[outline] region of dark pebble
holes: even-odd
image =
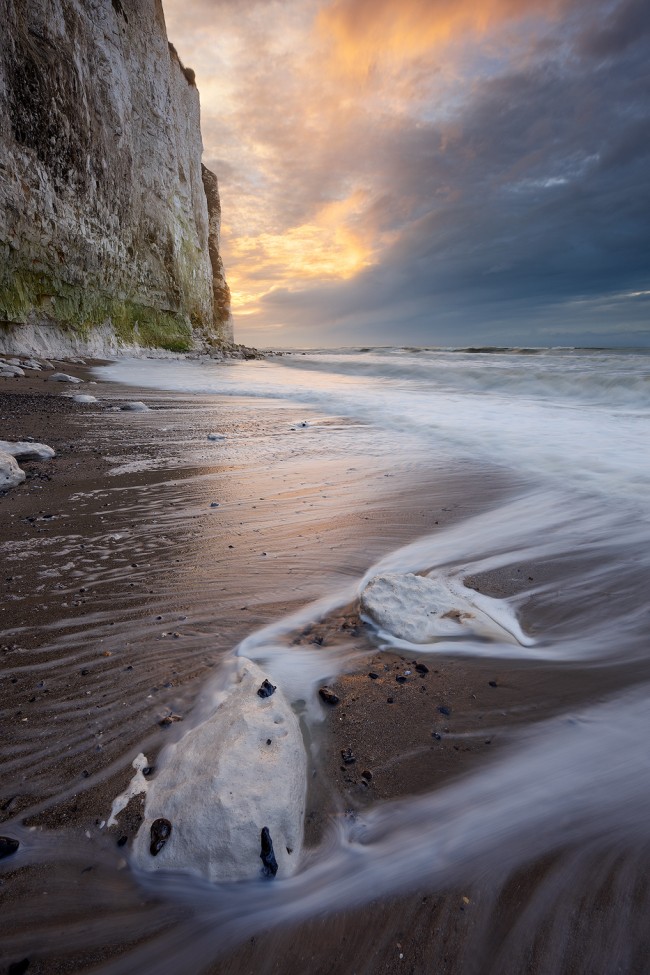
[[[128,841],[128,837],[126,836],[121,836],[117,841],[117,846],[121,848],[121,847],[125,846]]]
[[[152,823],[151,830],[151,837],[150,852],[152,856],[156,856],[164,846],[171,834],[172,828],[172,824],[167,820],[163,818],[159,818]]]
[[[407,677],[406,677],[402,675],[397,675],[396,677],[396,681],[401,684],[403,684],[407,682]]]
[[[379,674],[378,674],[374,672],[369,672],[368,675],[369,678],[373,680],[375,680],[379,678]]]
[[[147,777],[151,775],[152,775],[155,770],[155,766],[145,766],[147,767],[143,767],[142,772],[143,776]]]
[[[263,865],[263,875],[269,877],[277,875],[278,865],[274,853],[273,846],[268,827],[264,827],[261,832],[261,850],[260,855]]]
[[[272,739],[270,738],[269,737],[266,741],[267,746],[272,744]]]
[[[444,706],[439,706],[437,709],[439,713],[443,715],[448,716],[451,714],[451,710],[448,707]]]
[[[324,686],[319,689],[319,695],[324,702],[333,706],[339,704],[340,700],[338,696],[328,687]]]
[[[388,697],[387,699],[387,703],[390,704],[394,703],[394,698],[392,697]]]
[[[492,680],[491,680],[488,682],[489,686],[494,688],[498,686],[496,681]]]
[[[356,759],[352,752],[351,748],[341,749],[341,756],[345,766],[356,762]]]
[[[442,737],[439,733],[434,731],[434,732],[431,733],[433,738],[436,740],[440,741]]]
[[[257,692],[258,696],[262,698],[267,698],[271,696],[274,692],[276,690],[276,686],[271,683],[267,678],[262,683],[260,687]]]
[[[0,836],[0,860],[12,855],[19,849],[19,841],[10,837]]]
[[[88,675],[90,673],[89,669],[84,668],[84,669],[81,670],[81,675],[84,676]]]
[[[30,965],[30,962],[28,958],[21,960],[21,961],[10,964],[8,968],[8,975],[23,975],[28,969]]]
[[[418,673],[425,674],[429,673],[429,669],[425,664],[421,663],[416,663],[415,665],[415,669]]]
[[[364,770],[361,774],[362,778],[368,781],[372,780],[372,773],[368,770]]]

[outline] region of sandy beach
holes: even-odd
[[[417,890],[389,897],[368,891],[365,904],[336,911],[334,898],[298,926],[220,928],[219,914],[202,914],[190,897],[139,883],[126,862],[143,814],[143,796],[132,799],[114,826],[106,827],[113,801],[133,778],[132,761],[142,752],[154,778],[159,751],[195,718],[204,690],[226,654],[252,633],[310,605],[324,589],[343,588],[392,550],[488,510],[512,488],[500,470],[482,470],[480,484],[464,469],[431,476],[410,472],[408,477],[363,455],[320,456],[314,444],[296,446],[296,411],[284,404],[156,392],[102,382],[71,389],[34,372],[24,378],[0,380],[0,435],[9,441],[32,437],[55,448],[55,460],[23,463],[28,480],[2,497],[2,694],[0,832],[21,840],[20,853],[3,863],[3,970],[40,973],[162,971],[337,973],[647,972],[646,933],[633,923],[648,901],[648,886],[633,880],[626,912],[616,894],[630,869],[624,852],[597,845],[581,852],[568,888],[562,866],[572,855],[571,846],[522,864],[503,862],[503,870],[468,872],[456,885],[414,885]],[[306,854],[326,848],[333,823],[351,821],[383,802],[425,795],[485,769],[527,729],[631,684],[630,669],[405,653],[380,649],[354,601],[331,613],[301,621],[287,641],[303,655],[330,653],[333,667],[326,683],[340,700],[335,706],[318,701],[319,721],[308,723],[309,771],[305,827]],[[478,574],[470,581],[476,591],[497,597],[524,593],[563,574],[551,558]],[[544,626],[533,600],[521,613],[529,633]],[[237,450],[225,452],[206,438],[216,427]],[[612,948],[626,938],[626,966],[612,967]],[[75,404],[68,396],[80,389],[99,398],[99,404]],[[147,413],[126,412],[118,407],[135,400],[147,403]],[[65,365],[65,370],[90,381],[88,367]],[[321,413],[321,425],[345,422]]]

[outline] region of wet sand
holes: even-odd
[[[134,799],[113,829],[104,828],[112,802],[133,776],[131,761],[142,750],[153,768],[162,744],[183,731],[183,722],[160,726],[171,711],[187,721],[219,659],[249,633],[320,596],[321,591],[359,578],[383,553],[489,506],[509,489],[497,471],[482,478],[479,492],[462,471],[435,478],[387,479],[362,458],[316,458],[298,449],[251,465],[237,460],[183,463],[184,437],[203,450],[208,432],[218,426],[230,437],[256,444],[272,428],[287,430],[295,414],[268,403],[256,416],[233,400],[215,407],[215,398],[156,395],[103,384],[63,389],[34,373],[25,379],[0,380],[0,437],[11,440],[31,436],[57,449],[53,462],[24,462],[28,480],[2,499],[3,587],[0,671],[2,692],[0,832],[25,838],[29,853],[3,864],[4,932],[0,956],[5,967],[29,958],[29,973],[84,972],[123,956],[123,971],[132,971],[128,952],[178,928],[178,958],[188,911],[141,890],[123,858],[140,823],[141,801]],[[423,794],[488,763],[518,729],[581,704],[626,683],[625,673],[580,668],[427,656],[425,673],[416,671],[419,657],[379,652],[354,605],[296,630],[293,643],[304,648],[345,648],[352,662],[329,682],[341,703],[322,705],[324,721],[315,735],[306,827],[307,845],[317,846],[336,817],[354,817],[377,801]],[[583,909],[574,912],[561,935],[550,924],[528,934],[517,927],[519,915],[557,865],[551,858],[511,877],[482,878],[479,884],[440,893],[428,891],[305,923],[296,929],[261,932],[214,963],[194,957],[189,943],[169,971],[252,972],[606,972],[598,918],[614,881],[593,866]],[[526,566],[472,580],[477,589],[505,595],[532,587],[538,572],[553,573],[553,566]],[[145,400],[153,409],[144,415],[109,411],[126,400]],[[642,934],[623,972],[645,971]],[[61,394],[81,391],[102,397],[101,406],[75,404]],[[159,454],[163,443],[170,463],[138,471],[138,460]],[[636,890],[637,908],[648,892]]]

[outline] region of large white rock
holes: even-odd
[[[194,873],[215,882],[258,878],[261,874],[260,835],[264,826],[269,828],[278,865],[278,878],[290,876],[297,868],[302,847],[306,783],[306,754],[298,721],[280,687],[268,698],[260,698],[256,692],[268,674],[246,658],[235,659],[231,684],[213,714],[166,750],[160,771],[148,787],[144,820],[133,844],[133,859],[140,868],[148,870],[174,870]],[[151,824],[160,817],[172,823],[172,834],[156,857],[150,854]]]
[[[513,611],[505,600],[498,600],[478,593],[465,587],[460,580],[415,575],[411,573],[389,573],[372,578],[361,594],[360,603],[362,612],[383,631],[412,644],[428,644],[441,638],[475,634],[493,639],[513,641],[530,646],[533,641],[524,634]]]
[[[64,382],[77,384],[83,381],[77,377],[68,374],[62,373],[53,373],[49,378],[50,381]]]
[[[26,477],[25,473],[18,465],[14,457],[10,454],[0,449],[0,490],[7,490],[16,486],[24,481]]]
[[[30,442],[9,442],[0,440],[0,450],[11,455],[18,460],[47,460],[52,459],[55,455],[54,449],[42,443]]]

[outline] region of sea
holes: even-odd
[[[437,529],[386,530],[385,540],[368,545],[353,533],[338,538],[336,557],[311,555],[291,594],[291,609],[245,631],[232,651],[273,666],[299,699],[347,663],[344,655],[328,663],[326,646],[306,656],[290,642],[298,627],[349,605],[378,574],[415,573],[462,584],[464,579],[495,578],[502,581],[495,597],[527,639],[440,636],[417,648],[418,655],[546,666],[584,686],[584,693],[553,716],[523,721],[489,762],[431,792],[370,805],[356,816],[340,816],[294,877],[275,883],[210,884],[192,876],[140,875],[135,878],[145,898],[157,898],[184,918],[181,937],[177,926],[101,967],[101,972],[178,972],[194,970],[261,932],[421,890],[440,892],[463,883],[503,884],[518,871],[559,856],[522,911],[522,926],[512,943],[513,970],[524,971],[526,945],[545,925],[559,944],[583,908],[588,885],[608,883],[612,900],[601,917],[609,933],[599,941],[600,958],[590,972],[635,972],[649,942],[647,869],[650,846],[650,355],[649,349],[499,348],[382,348],[289,350],[257,362],[126,358],[95,369],[99,380],[199,404],[209,414],[216,440],[188,433],[195,414],[154,412],[133,418],[157,445],[134,461],[113,444],[114,471],[122,475],[155,474],[219,462],[224,470],[248,469],[257,486],[265,471],[283,472],[282,491],[295,487],[297,525],[314,533],[312,494],[347,511],[391,490],[394,508],[411,505],[410,485],[451,516]],[[401,653],[414,647],[384,628],[376,630],[376,647]],[[270,607],[282,601],[270,582],[260,576],[260,601]],[[218,660],[196,708],[209,710],[210,686],[219,687]],[[242,437],[229,420],[243,411],[251,418]],[[271,512],[263,545],[272,554],[275,527]],[[290,472],[300,460],[305,480],[291,486]],[[564,971],[559,954],[539,971]],[[173,514],[177,520],[184,501],[181,490]],[[244,603],[256,594],[237,593]]]

